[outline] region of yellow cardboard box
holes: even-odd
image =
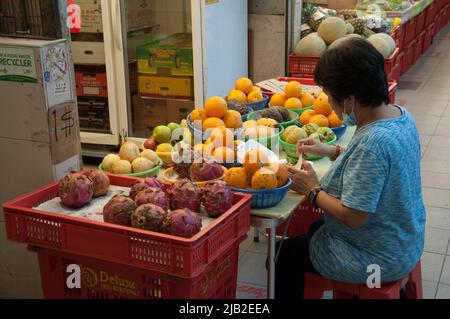
[[[193,86],[193,77],[175,77],[155,76],[139,75],[138,82],[139,90],[139,94],[143,96],[163,97],[182,98],[189,98],[193,97],[194,93]]]

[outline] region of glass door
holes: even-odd
[[[81,27],[72,31],[72,52],[74,64],[77,95],[81,136],[82,143],[93,144],[118,145],[120,141],[118,129],[117,110],[115,95],[115,80],[113,75],[114,69],[112,50],[113,41],[111,37],[112,31],[111,9],[107,0],[70,0],[77,6],[80,17]]]
[[[122,0],[121,5],[123,67],[125,71],[118,75],[118,79],[123,75],[125,95],[121,97],[121,101],[126,101],[126,107],[121,108],[122,112],[119,117],[119,124],[128,134],[129,138],[148,138],[156,126],[165,125],[171,122],[179,123],[194,109],[194,84],[191,21],[191,0]]]

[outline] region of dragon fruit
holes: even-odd
[[[213,182],[208,182],[203,188],[202,199],[203,205],[205,209],[209,216],[215,218],[220,216],[233,206],[233,193],[231,189],[225,182],[221,181],[215,181]]]
[[[192,237],[200,231],[202,226],[202,219],[198,214],[194,212],[187,208],[175,210],[169,213],[163,221],[162,228],[164,232],[173,235],[188,238]]]
[[[151,187],[163,189],[163,185],[159,179],[155,178],[144,178],[146,179],[141,179],[133,183],[133,184],[130,191],[130,197],[134,200],[137,194],[141,191]]]
[[[83,174],[91,179],[93,183],[93,197],[97,197],[102,196],[107,194],[110,185],[110,181],[108,175],[105,173],[101,171],[97,170],[89,170],[83,173]]]
[[[201,189],[195,184],[187,179],[183,179],[175,182],[171,187],[168,192],[170,203],[170,209],[175,210],[184,208],[188,208],[194,212],[198,212],[200,208],[201,200]]]
[[[146,204],[153,204],[158,206],[164,209],[165,210],[167,210],[169,205],[169,201],[165,192],[162,190],[158,188],[151,187],[143,190],[138,193],[135,197],[135,201],[138,207],[139,206]]]
[[[140,206],[132,213],[131,218],[131,224],[133,227],[153,231],[158,232],[162,232],[162,221],[166,218],[167,214],[165,210],[158,206],[153,204],[145,204]]]
[[[197,163],[197,162],[192,164],[189,170],[189,173],[191,180],[198,182],[213,180],[221,177],[224,173],[221,165],[216,162],[207,161],[205,162]]]
[[[111,198],[108,202],[103,208],[103,218],[105,222],[107,222],[120,225],[129,226],[131,225],[131,217],[132,213],[136,210],[136,203],[130,198],[123,195],[116,195]]]
[[[58,191],[58,195],[61,199],[62,203],[67,206],[77,208],[81,207],[87,204],[92,200],[93,192],[93,184],[92,180],[88,177],[80,173],[71,173],[63,178],[59,183]]]

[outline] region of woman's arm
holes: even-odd
[[[319,156],[331,158],[335,157],[336,153],[336,145],[329,145],[313,139],[308,138],[303,140],[302,140],[297,143],[297,153],[300,154],[306,153],[310,153],[314,155]],[[340,156],[339,155],[346,149],[342,146],[338,146],[340,147],[340,153],[336,155]]]
[[[340,221],[348,227],[352,229],[356,229],[364,225],[367,221],[369,217],[368,213],[349,208],[343,205],[339,199],[333,197],[324,191],[320,191],[317,196],[316,205],[335,218]]]
[[[324,191],[320,191],[317,196],[316,201],[316,205],[343,223],[350,228],[355,229],[360,227],[366,223],[369,217],[369,214],[364,212],[349,208],[343,205],[340,200],[333,197]],[[292,168],[289,168],[290,175],[293,181],[292,184],[291,189],[302,195],[308,196],[311,191],[312,190],[320,186],[320,184],[316,174],[309,163],[305,162],[303,166],[304,170],[300,171]]]

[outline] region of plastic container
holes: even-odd
[[[427,31],[423,31],[417,36],[416,40],[414,50],[413,64],[419,59],[422,53],[423,49],[423,43],[425,38],[426,32]]]
[[[345,133],[347,129],[347,125],[345,124],[343,125],[338,127],[332,128],[332,130],[336,136],[336,140],[339,140]]]
[[[261,101],[249,103],[244,104],[251,108],[255,111],[257,111],[265,109],[267,107],[269,100],[269,96],[264,93],[263,94],[264,99]]]
[[[403,59],[404,53],[402,52],[400,52],[397,58],[394,66],[392,69],[391,77],[392,81],[398,82],[400,78],[401,74],[402,61]]]
[[[290,109],[288,110],[296,113],[300,116],[304,111],[308,110],[312,110],[314,107],[312,104],[311,106],[303,107],[305,108]],[[273,107],[269,102],[269,108],[272,108]]]
[[[163,165],[163,162],[160,158],[157,166],[153,167],[153,168],[139,173],[125,174],[115,174],[117,175],[133,177],[141,177],[139,178],[148,177],[155,177],[158,175],[162,165]],[[100,165],[99,163],[98,169],[103,172],[105,172],[102,167],[102,162]]]
[[[208,130],[205,132],[193,126],[190,119],[191,113],[189,113],[186,119],[186,122],[190,131],[194,137],[198,136],[200,137],[201,136],[203,141],[205,141],[210,137],[211,131],[212,130]],[[239,129],[234,130],[234,136],[236,140],[238,136],[241,132],[241,128],[237,128]],[[251,114],[250,112],[249,115]]]
[[[437,11],[437,7],[435,1],[434,1],[425,9],[426,15],[425,22],[425,26],[428,26],[435,22],[435,18]]]
[[[277,228],[277,235],[281,236],[285,233],[285,228],[288,226],[286,237],[295,237],[308,234],[309,229],[312,224],[317,221],[323,218],[324,214],[322,209],[317,208],[308,201],[304,200],[299,206],[292,216],[289,226],[287,221]]]
[[[402,74],[406,73],[412,65],[414,60],[414,56],[416,40],[413,40],[409,45],[405,47],[404,52],[404,54],[402,62]]]
[[[298,159],[299,157],[297,153],[296,146],[296,144],[292,144],[285,142],[280,136],[280,142],[282,146],[283,149],[289,158],[294,159]],[[323,158],[310,154],[305,154],[306,156],[306,160],[317,160]],[[336,143],[337,139],[337,136],[336,138],[329,142],[327,142],[328,145],[332,145]]]
[[[404,29],[401,24],[392,32],[391,36],[394,40],[396,44],[396,46],[399,50],[399,53],[401,53],[403,49],[404,40],[405,34]]]
[[[267,208],[275,206],[281,202],[284,198],[289,190],[292,181],[290,178],[285,186],[276,189],[270,190],[260,190],[242,189],[232,188],[234,191],[251,195],[252,196],[251,203],[252,201],[251,208]]]
[[[429,48],[432,45],[434,32],[435,24],[436,23],[431,23],[426,30],[426,32],[424,38],[422,52],[425,53]]]
[[[291,119],[292,120],[284,122],[278,123],[284,128],[285,128],[289,126],[294,125],[298,122],[299,116],[297,113],[291,110],[289,110],[290,115]],[[263,111],[257,111],[250,113],[248,116],[248,120],[250,120],[254,119],[256,115]]]
[[[180,179],[180,178],[176,172],[175,173],[173,167],[169,167],[162,172],[162,174],[161,178],[164,184],[169,185],[171,185]],[[223,172],[222,176],[213,180],[206,181],[200,182],[193,182],[197,185],[201,187],[205,185],[207,183],[213,181],[223,180],[227,172],[227,168],[224,166],[222,166],[222,170]]]
[[[278,133],[274,135],[269,137],[257,138],[246,138],[246,142],[248,140],[253,140],[258,142],[269,149],[273,148],[272,147],[272,142],[278,142],[284,131],[284,127],[280,125],[279,125],[278,129],[279,131]]]
[[[414,41],[416,30],[416,20],[414,16],[413,18],[405,22],[402,26],[403,28],[404,26],[405,33],[405,37],[403,46],[406,47],[407,47]]]
[[[94,258],[77,255],[50,249],[37,250],[44,298],[52,299],[168,299],[232,299],[236,297],[237,276],[239,252],[239,243],[245,236],[225,249],[220,255],[209,263],[199,275],[193,278],[178,278],[171,275]],[[81,265],[82,272],[81,288],[68,288],[66,283],[67,277],[67,268],[69,264]],[[160,256],[156,255],[151,258],[157,258]],[[36,250],[34,247],[29,250]]]
[[[389,85],[388,89],[389,93],[389,99],[391,104],[393,104],[395,103],[396,91],[398,86],[397,82],[389,82],[388,85]]]
[[[393,52],[389,58],[385,58],[384,61],[384,63],[385,71],[389,82],[390,81],[392,80],[392,71],[395,65],[399,53],[399,49],[397,48],[395,48]]]
[[[250,215],[251,195],[235,193],[232,207],[197,234],[189,239],[112,224],[43,211],[31,208],[56,197],[58,186],[58,181],[3,204],[7,239],[11,241],[23,243],[61,251],[67,253],[100,259],[110,262],[144,269],[183,278],[193,278],[199,276],[220,255],[234,245],[236,241],[246,236],[250,226]],[[111,185],[130,187],[138,178],[127,177],[109,174]]]
[[[415,33],[416,37],[423,32],[425,28],[426,12],[427,11],[423,11],[415,17],[416,21],[416,26]]]

